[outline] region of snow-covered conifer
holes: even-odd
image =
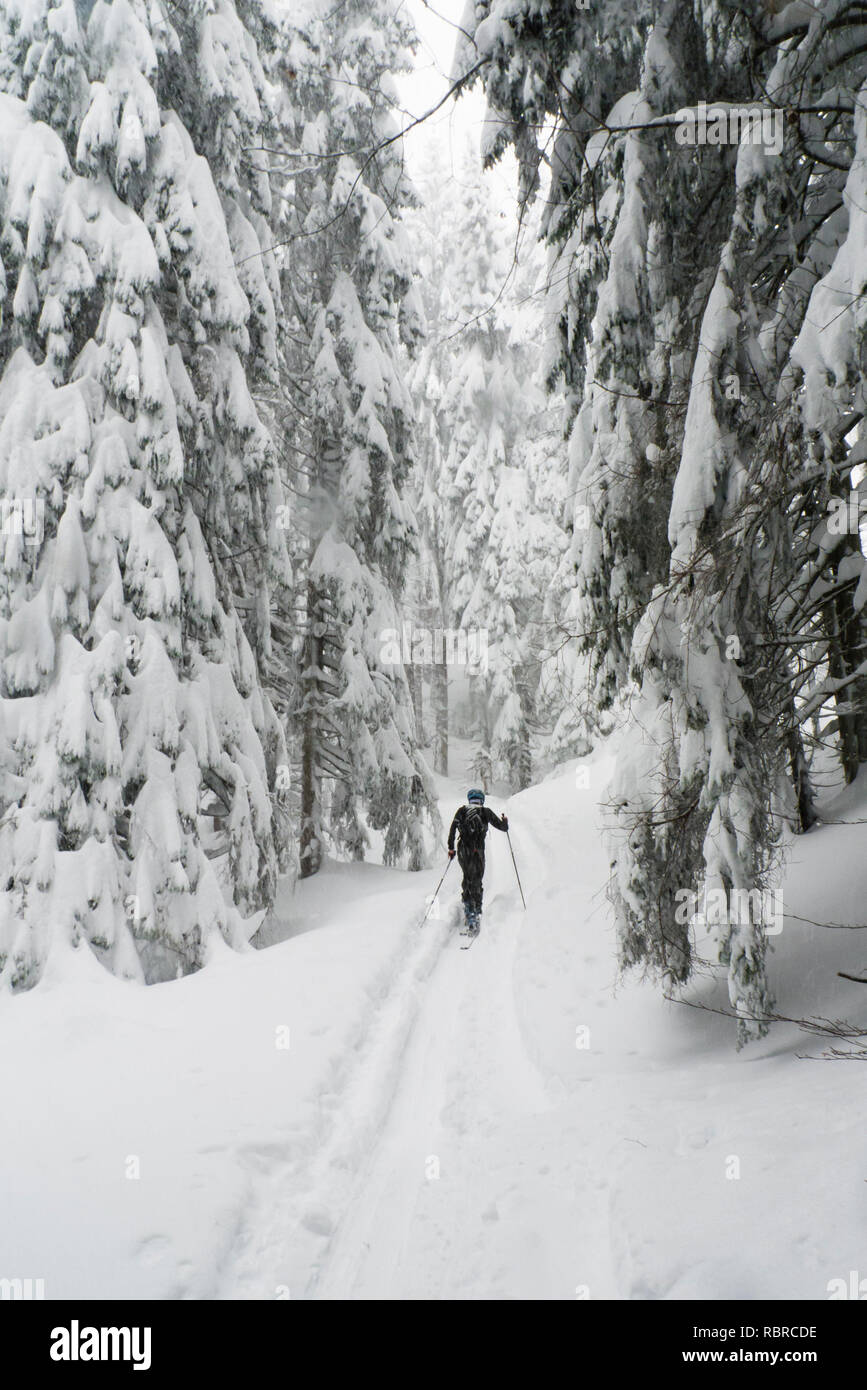
[[[351,0],[335,27],[323,6],[299,25],[291,58],[297,86],[299,164],[283,197],[293,344],[286,357],[291,443],[297,458],[295,475],[304,537],[299,556],[300,605],[304,612],[298,715],[301,804],[301,874],[316,873],[328,840],[341,852],[363,858],[371,829],[382,832],[385,863],[405,858],[413,869],[424,864],[423,822],[434,815],[432,782],[418,747],[412,700],[401,651],[399,601],[407,567],[417,547],[417,527],[405,494],[412,456],[413,407],[404,379],[404,354],[418,342],[421,326],[409,246],[399,214],[414,198],[405,175],[394,113],[393,73],[405,67],[413,32],[384,5]]]
[[[167,8],[135,0],[5,0],[0,7],[0,213],[3,263],[0,404],[0,494],[4,506],[3,563],[0,569],[0,722],[2,726],[0,968],[13,986],[32,983],[54,944],[85,939],[110,969],[130,977],[163,978],[201,966],[215,943],[244,944],[271,900],[277,867],[269,788],[282,748],[282,732],[260,684],[259,664],[269,651],[269,594],[286,561],[275,519],[280,496],[271,445],[252,392],[276,371],[276,279],[268,265],[270,184],[262,153],[272,94],[244,13],[262,8],[225,0]],[[233,600],[245,590],[258,598],[241,620]]]

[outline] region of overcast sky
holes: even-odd
[[[449,73],[451,69],[456,36],[464,8],[464,0],[431,0],[430,5],[423,0],[394,0],[395,9],[408,10],[419,36],[419,48],[416,59],[416,70],[411,79],[401,79],[408,106],[417,115],[431,107],[447,90]]]
[[[433,108],[448,90],[456,39],[466,0],[394,0],[395,11],[408,10],[418,33],[419,42],[414,73],[397,79],[402,102],[409,119],[421,116]],[[420,177],[424,173],[426,149],[432,140],[456,157],[466,142],[471,141],[474,150],[478,150],[486,103],[479,87],[452,99],[428,120],[407,135],[406,150],[411,172]],[[486,176],[494,189],[496,201],[509,215],[513,214],[515,195],[514,161],[508,157]]]

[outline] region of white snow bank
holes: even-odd
[[[5,1194],[0,1276],[45,1278],[47,1297],[420,1298],[825,1298],[829,1282],[863,1266],[865,1146],[861,1116],[862,1065],[799,1060],[821,1047],[789,1024],[737,1055],[730,1020],[671,1002],[634,978],[617,984],[613,937],[603,898],[608,865],[597,827],[612,760],[603,756],[565,768],[507,805],[528,907],[522,911],[505,836],[490,831],[482,937],[465,953],[453,936],[458,870],[446,879],[442,911],[420,932],[416,926],[443,865],[417,876],[358,864],[333,866],[280,904],[291,916],[290,938],[271,949],[239,956],[221,950],[200,975],[147,989],[108,977],[84,951],[56,959],[36,991],[1,1001],[0,1050],[6,1140],[0,1152],[0,1188]],[[867,936],[795,920],[858,922],[863,915],[862,824],[826,825],[793,843],[785,885],[786,920],[770,968],[781,1012],[866,1020],[867,989],[837,979],[838,969],[867,974]],[[855,822],[867,816],[867,788],[857,784],[825,809],[826,820]],[[691,1001],[725,1008],[725,982],[708,974],[692,987]],[[441,782],[445,825],[466,788]]]

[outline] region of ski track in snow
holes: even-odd
[[[803,1093],[816,1071],[795,1060],[800,1040],[793,1030],[738,1058],[726,1020],[667,1005],[639,982],[619,986],[602,896],[607,863],[597,832],[599,795],[606,779],[604,765],[594,772],[595,788],[570,790],[568,774],[517,797],[511,834],[528,904],[523,912],[506,841],[491,832],[482,933],[470,952],[459,950],[457,883],[451,881],[443,919],[407,925],[399,952],[369,1009],[363,1038],[336,1080],[316,1155],[276,1166],[246,1217],[242,1253],[219,1287],[223,1297],[271,1297],[276,1285],[303,1299],[504,1299],[821,1297],[828,1278],[855,1260],[861,1234],[847,1216],[861,1189],[857,1147],[847,1127],[841,1178],[845,1199],[822,1211],[821,1175],[830,1155],[807,1157],[835,1114],[846,1114],[847,1068],[818,1079],[816,1092]],[[743,1163],[743,1181],[726,1178],[732,1156]],[[778,1213],[781,1185],[792,1193],[791,1212]],[[576,1044],[576,1030],[587,1027],[591,1040],[585,1051]]]
[[[223,1297],[261,1297],[265,1287],[287,1287],[294,1298],[388,1297],[399,1284],[401,1257],[413,1219],[430,1220],[421,1199],[445,1180],[467,1206],[466,1187],[477,1196],[488,1180],[477,1151],[486,1138],[493,1143],[505,1114],[522,1115],[547,1106],[541,1079],[524,1054],[509,998],[514,955],[514,908],[505,916],[506,895],[488,893],[482,932],[470,959],[459,952],[458,905],[442,920],[408,928],[404,948],[387,987],[372,1005],[367,1035],[335,1088],[322,1102],[331,1113],[314,1162],[304,1174],[290,1162],[273,1173],[248,1220],[248,1231],[235,1275],[221,1291]],[[441,1165],[439,1177],[429,1176],[431,1162]],[[447,1282],[448,1259],[443,1257],[442,1281]],[[440,1237],[450,1237],[449,1227],[441,1227]]]
[[[0,1012],[0,1054],[10,1131],[0,1156],[0,1187],[13,1193],[0,1242],[5,1268],[45,1273],[49,1296],[196,1299],[812,1299],[863,1263],[864,1148],[860,1112],[860,1069],[799,1061],[813,1047],[793,1026],[736,1055],[729,1019],[664,1001],[640,980],[617,981],[614,934],[603,903],[608,857],[597,830],[611,760],[587,763],[592,788],[567,768],[507,804],[528,909],[523,911],[505,836],[490,832],[482,932],[470,951],[460,951],[459,878],[451,871],[437,912],[419,929],[425,897],[438,883],[441,866],[415,877],[374,865],[333,865],[281,899],[289,940],[244,956],[225,951],[196,975],[148,991],[116,981],[84,950],[69,949],[40,988],[10,1000]],[[859,1019],[864,987],[839,981],[836,971],[864,972],[858,932],[834,935],[794,918],[771,961],[782,1012]],[[864,783],[830,817],[852,821],[798,840],[786,872],[787,909],[807,920],[858,921]],[[692,988],[695,1001],[724,1007],[724,981],[705,975]],[[127,1156],[140,1155],[141,1181],[126,1181]],[[442,809],[450,815],[460,793],[444,782]],[[80,1106],[80,1077],[100,1077]],[[274,1043],[291,1024],[291,1049]],[[34,1093],[51,1100],[34,1111]]]
[[[225,1298],[270,1296],[273,1288],[287,1289],[291,1298],[336,1299],[575,1296],[570,1274],[551,1276],[547,1290],[538,1286],[546,1264],[546,1244],[561,1245],[565,1193],[549,1181],[550,1165],[538,1164],[540,1127],[553,1110],[549,1087],[527,1054],[515,1008],[513,978],[523,913],[507,844],[501,856],[489,855],[482,931],[470,954],[459,951],[460,904],[456,896],[444,920],[430,920],[421,931],[410,925],[389,982],[371,1006],[366,1036],[323,1104],[329,1113],[313,1163],[286,1163],[273,1172],[248,1217],[242,1253],[219,1292]],[[598,1199],[600,1185],[579,1144],[571,1169],[584,1173],[572,1204],[578,1242],[583,1230],[594,1250],[610,1241],[607,1201]],[[525,885],[544,878],[546,817],[532,834],[523,826],[519,838]],[[595,1293],[602,1295],[596,1258]]]
[[[248,1219],[242,1253],[228,1287],[221,1289],[222,1297],[273,1297],[273,1288],[287,1288],[293,1298],[307,1287],[324,1238],[329,1238],[349,1193],[358,1164],[374,1144],[400,1080],[402,1055],[416,1023],[425,985],[440,956],[446,932],[435,921],[422,930],[409,926],[399,955],[370,1005],[367,1023],[351,1055],[320,1098],[321,1122],[315,1154],[282,1164],[269,1178]]]
[[[405,1052],[400,1080],[382,1130],[355,1188],[345,1218],[336,1231],[310,1286],[310,1296],[322,1298],[385,1298],[402,1285],[412,1224],[433,1221],[439,1184],[450,1180],[464,1207],[471,1196],[483,1199],[488,1165],[478,1163],[477,1149],[487,1140],[494,1144],[504,1115],[530,1113],[546,1104],[539,1080],[522,1053],[511,1010],[500,1008],[509,991],[513,953],[505,945],[504,922],[496,922],[496,910],[502,910],[502,895],[492,895],[489,905],[493,912],[474,947],[475,961],[461,958],[450,935],[434,969]],[[433,1272],[441,1286],[433,1292],[447,1297],[450,1244],[461,1231],[460,1219],[438,1231],[439,1270]]]

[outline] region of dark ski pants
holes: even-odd
[[[485,867],[485,857],[483,851],[462,850],[460,845],[456,854],[463,873],[462,900],[466,908],[473,912],[482,913],[483,881]]]

